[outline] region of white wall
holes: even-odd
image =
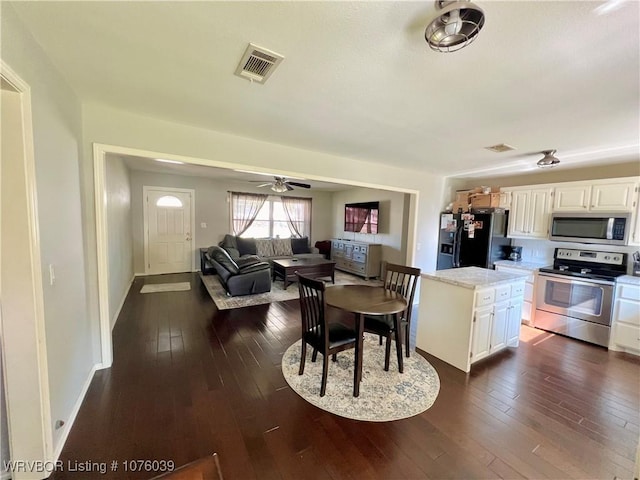
[[[8,470],[5,468],[5,462],[9,461],[10,459],[9,441],[5,392],[4,387],[4,366],[2,362],[2,342],[0,338],[0,476]]]
[[[88,103],[83,106],[85,149],[86,155],[92,155],[92,142],[131,148],[161,154],[188,157],[216,166],[250,169],[257,167],[311,179],[333,181],[341,179],[354,185],[415,190],[419,193],[417,208],[419,221],[415,231],[415,239],[422,247],[415,252],[414,264],[425,270],[435,270],[435,259],[438,216],[445,178],[424,172],[404,169],[393,166],[394,159],[390,158],[387,165],[357,160],[275,144],[151,118],[96,104]],[[91,271],[96,271],[95,260],[95,215],[87,208],[87,233],[91,235],[88,259],[91,263]],[[92,187],[92,164],[86,163],[85,184]],[[93,207],[93,200],[87,197],[86,201]],[[408,250],[413,251],[413,237]],[[327,238],[333,233],[328,231]]]
[[[133,260],[133,246],[131,200],[131,189],[128,169],[122,159],[115,157],[107,159],[106,166],[106,203],[108,234],[109,280],[109,310],[112,329],[116,321],[127,294],[134,275]]]
[[[406,245],[402,245],[408,233],[405,218],[406,209],[405,205],[406,197],[404,193],[385,190],[377,190],[361,188],[355,188],[337,192],[333,196],[333,233],[332,238],[341,238],[382,244],[382,260],[393,263],[406,264]],[[379,222],[379,234],[366,234],[344,231],[344,209],[346,203],[367,202],[380,201]]]
[[[88,316],[84,249],[80,194],[79,167],[81,160],[82,127],[80,104],[76,96],[22,24],[9,4],[2,1],[1,27],[2,31],[2,58],[31,88],[40,239],[43,278],[49,279],[49,264],[55,268],[56,281],[54,285],[44,282],[44,305],[51,400],[51,421],[63,420],[68,424],[99,351],[95,351],[93,340],[97,326],[97,316]],[[65,429],[54,430],[54,450],[58,447]]]
[[[182,188],[195,190],[195,211],[194,254],[197,268],[199,268],[199,248],[217,244],[230,231],[228,191],[270,193],[268,189],[260,189],[249,183],[236,183],[216,180],[211,178],[146,172],[133,170],[131,174],[132,198],[132,225],[135,273],[144,275],[143,196],[143,186],[152,186]],[[318,240],[329,238],[331,230],[331,192],[296,190],[289,195],[312,198],[312,225],[311,246]],[[201,223],[206,223],[206,228],[201,228]]]

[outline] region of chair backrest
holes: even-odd
[[[419,268],[410,267],[402,265],[385,263],[383,267],[384,275],[384,288],[390,291],[398,292],[404,296],[407,301],[407,308],[404,316],[407,321],[410,319],[417,282],[421,272]]]
[[[325,292],[325,286],[324,282],[295,273],[298,279],[299,295],[302,323],[302,331],[303,339],[306,332],[314,332],[324,338],[328,342],[328,332],[325,326],[325,312],[326,306],[324,294]]]

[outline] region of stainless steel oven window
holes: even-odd
[[[604,290],[601,286],[581,284],[567,283],[548,280],[546,284],[545,295],[545,303],[549,305],[558,307],[571,312],[580,313],[596,316],[601,316],[604,294]]]
[[[545,273],[541,272],[538,276],[539,284],[536,306],[538,311],[542,311],[610,326],[613,297],[613,282],[609,282],[598,280],[577,279],[569,276]]]

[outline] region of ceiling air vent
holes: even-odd
[[[250,43],[249,44],[235,72],[235,74],[241,77],[246,78],[253,82],[261,83],[265,83],[269,77],[285,57],[274,52]]]
[[[487,147],[483,147],[486,149],[497,153],[501,153],[513,150],[516,148],[504,143],[503,144],[499,144]]]

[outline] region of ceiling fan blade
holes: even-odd
[[[284,182],[284,186],[286,187],[288,191],[291,191],[295,189],[287,182]]]
[[[302,183],[294,182],[289,182],[289,181],[285,183],[292,186],[300,187],[301,188],[305,188],[309,189],[311,185]]]
[[[273,184],[271,183],[264,183],[260,185],[255,186],[257,187],[260,188],[258,187],[263,187],[270,186]]]

